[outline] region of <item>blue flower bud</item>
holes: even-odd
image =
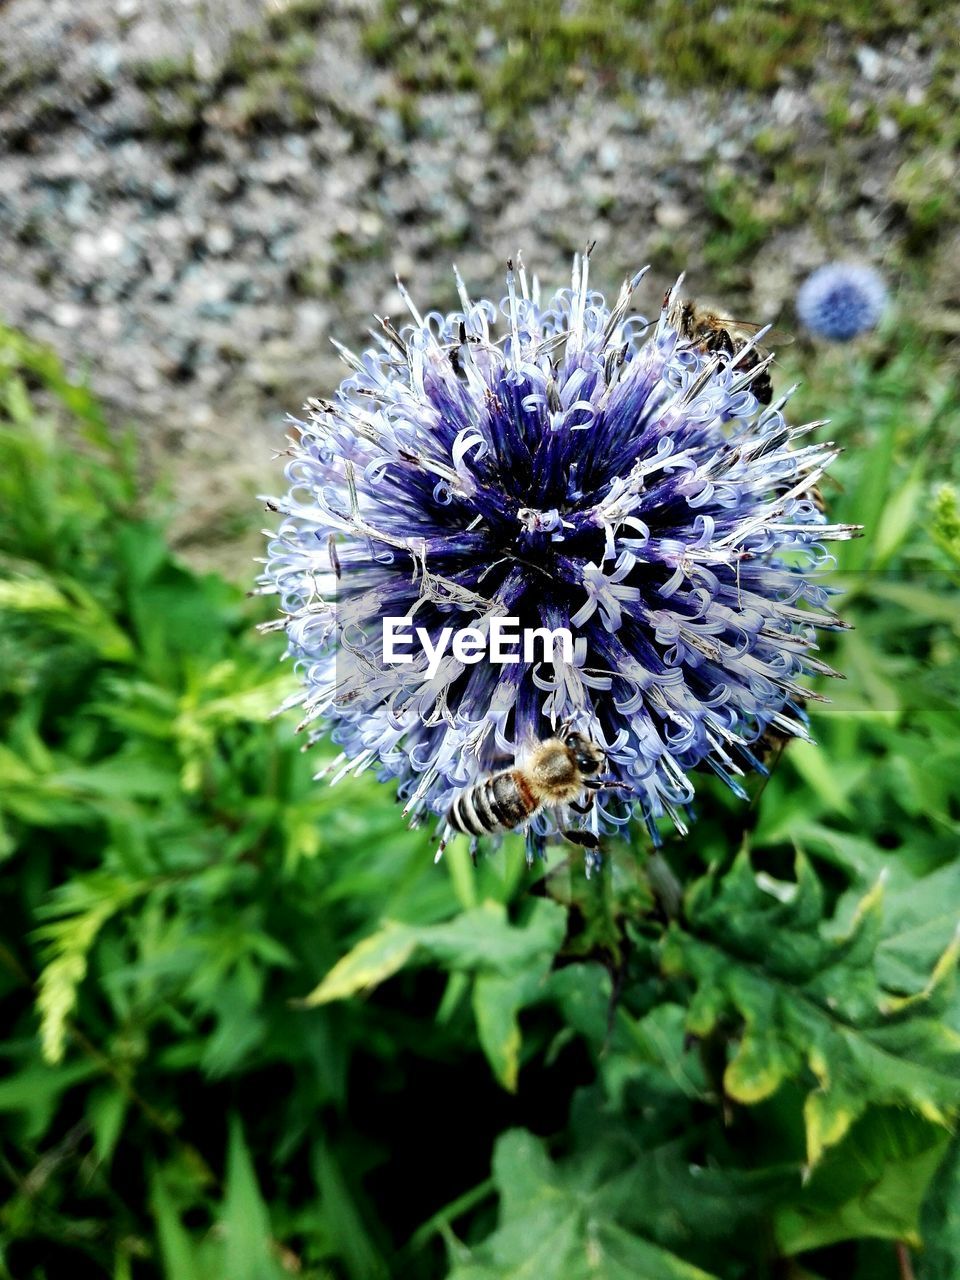
[[[887,288],[881,276],[870,266],[847,263],[831,263],[818,269],[802,284],[796,299],[797,313],[802,323],[812,332],[831,341],[844,342],[875,327],[881,316],[887,301]]]

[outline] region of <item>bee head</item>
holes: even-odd
[[[599,771],[603,762],[603,754],[597,746],[582,734],[575,732],[568,734],[565,740],[567,746],[572,753],[577,767],[582,774],[591,775]]]

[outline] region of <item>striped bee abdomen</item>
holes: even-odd
[[[539,807],[528,784],[518,770],[511,769],[497,773],[462,791],[453,801],[448,814],[448,821],[455,830],[475,836],[513,829],[527,819]]]

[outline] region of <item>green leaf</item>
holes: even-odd
[[[100,1075],[100,1070],[97,1064],[89,1060],[80,1061],[62,1066],[51,1066],[45,1062],[27,1060],[22,1069],[12,1074],[5,1070],[4,1078],[0,1079],[0,1113],[23,1113],[25,1120],[25,1134],[29,1140],[34,1141],[45,1133],[65,1093],[78,1084]],[[13,1047],[8,1043],[5,1050],[9,1054]]]
[[[889,860],[874,842],[862,835],[833,828],[805,817],[797,821],[791,821],[784,831],[766,829],[757,833],[758,843],[762,841],[773,845],[790,838],[801,852],[815,855],[841,870],[862,889],[865,884],[874,882],[887,867]]]
[[[409,962],[417,947],[421,932],[410,926],[388,921],[380,930],[361,941],[334,966],[316,988],[301,1001],[303,1007],[313,1007],[333,1001],[345,999],[357,993],[370,990],[398,972]]]
[[[870,1112],[856,1123],[841,1142],[825,1155],[797,1200],[777,1211],[776,1238],[783,1253],[789,1256],[850,1239],[880,1238],[920,1245],[919,1216],[924,1193],[950,1141],[945,1131],[907,1112],[884,1109]]]
[[[729,1017],[740,1021],[739,1043],[733,1042],[722,1081],[730,1098],[749,1106],[771,1096],[789,1079],[803,1085],[808,1162],[813,1167],[827,1149],[840,1141],[869,1105],[906,1107],[945,1127],[960,1110],[960,1035],[928,1015],[922,1004],[895,1008],[881,989],[875,969],[882,917],[882,891],[880,883],[860,901],[847,927],[825,927],[821,922],[822,893],[805,859],[797,857],[797,881],[791,894],[769,893],[743,853],[726,876],[709,875],[690,888],[687,904],[688,929],[672,926],[662,958],[668,974],[689,976],[695,983],[687,1027],[701,1038],[715,1033]],[[945,962],[941,982],[956,962],[952,954]],[[817,1087],[804,1082],[810,1072]]]
[[[885,990],[909,995],[927,991],[932,977],[945,957],[951,961],[956,943],[960,897],[960,862],[953,862],[928,875],[909,882],[887,894],[886,925],[877,953],[878,975]],[[948,964],[944,979],[952,970],[952,964]]]
[[[154,1174],[151,1183],[150,1203],[156,1226],[165,1280],[205,1280],[203,1270],[197,1257],[196,1247],[189,1234],[183,1226],[175,1205],[159,1174]]]
[[[503,905],[489,900],[446,923],[417,928],[391,921],[352,949],[301,1003],[308,1007],[351,996],[379,984],[416,958],[422,963],[430,959],[455,972],[469,972],[474,974],[473,1005],[479,1038],[499,1082],[510,1091],[516,1089],[521,1045],[518,1010],[546,993],[545,984],[553,959],[563,941],[566,913],[554,902],[537,898],[520,927],[510,923]]]
[[[227,1154],[226,1191],[221,1217],[224,1240],[224,1259],[223,1274],[233,1280],[280,1280],[283,1272],[272,1251],[272,1236],[268,1212],[259,1189],[255,1173],[239,1119],[232,1116]]]
[[[606,1146],[558,1165],[551,1164],[543,1143],[525,1131],[509,1131],[498,1140],[494,1158],[494,1178],[501,1196],[500,1224],[494,1233],[449,1272],[449,1280],[605,1280],[715,1280],[714,1276],[660,1241],[660,1236],[684,1238],[693,1250],[698,1245],[696,1228],[678,1220],[671,1203],[679,1208],[678,1195],[687,1195],[686,1211],[696,1208],[694,1175],[684,1175],[679,1155],[659,1161],[649,1153],[629,1153]]]
[[[522,972],[511,977],[481,973],[476,977],[473,988],[473,1006],[479,1038],[489,1062],[501,1084],[512,1093],[517,1088],[521,1035],[518,1018],[518,1011],[534,997],[541,974],[534,972]]]
[[[958,1259],[960,1259],[960,1135],[955,1135],[929,1189],[921,1214],[921,1232],[925,1247],[918,1264],[916,1280],[956,1280]]]
[[[955,629],[960,625],[957,604],[957,593],[955,589],[938,592],[910,582],[881,580],[869,584],[871,597],[880,602],[886,602],[895,606],[899,626],[912,628],[929,626],[934,623],[944,623]]]
[[[129,1101],[128,1094],[114,1085],[98,1090],[90,1096],[86,1110],[92,1126],[97,1155],[100,1160],[108,1163],[111,1159],[121,1132]]]
[[[320,1141],[313,1148],[313,1169],[325,1221],[344,1261],[347,1274],[354,1280],[376,1280],[389,1274],[386,1262],[372,1239],[364,1221],[363,1215],[328,1143]]]
[[[28,616],[51,628],[62,632],[87,645],[106,661],[129,663],[135,654],[132,642],[91,594],[79,583],[66,579],[54,582],[39,578],[18,577],[13,579],[0,578],[0,613]]]
[[[917,521],[917,513],[926,488],[923,477],[923,461],[921,457],[914,466],[910,474],[898,487],[886,503],[878,527],[873,536],[873,558],[876,568],[884,566],[901,546]]]
[[[566,912],[552,900],[536,898],[528,907],[525,917],[515,924],[509,920],[504,904],[489,900],[446,923],[432,926],[420,931],[420,944],[432,959],[453,970],[492,971],[508,976],[515,974],[531,965],[541,968],[556,954],[562,944],[566,925]]]
[[[848,817],[853,817],[852,796],[862,787],[864,775],[868,767],[866,762],[851,762],[840,768],[817,745],[798,740],[790,744],[790,762],[810,788],[821,801],[827,812],[836,812]]]
[[[58,914],[59,918],[37,930],[35,935],[44,942],[47,959],[38,981],[37,1007],[41,1022],[41,1039],[45,1061],[54,1064],[63,1058],[68,1021],[76,1003],[78,987],[86,976],[89,954],[104,924],[115,914],[150,888],[150,882],[133,882],[105,873],[93,873],[68,883],[45,911],[46,915]]]

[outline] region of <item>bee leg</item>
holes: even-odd
[[[736,344],[730,333],[725,329],[714,329],[704,345],[708,351],[733,355],[736,350]]]
[[[769,405],[773,397],[773,389],[771,380],[768,373],[764,370],[754,381],[751,388],[758,402],[762,405]]]
[[[469,846],[469,853],[473,866],[477,868],[478,862],[478,838],[475,836],[471,838]]]
[[[585,814],[591,811],[594,806],[594,792],[588,791],[583,802],[577,801],[569,801],[569,807],[574,811],[581,814]]]
[[[583,830],[565,830],[561,833],[563,837],[573,844],[592,850],[599,850],[600,844],[599,837],[592,832]]]

